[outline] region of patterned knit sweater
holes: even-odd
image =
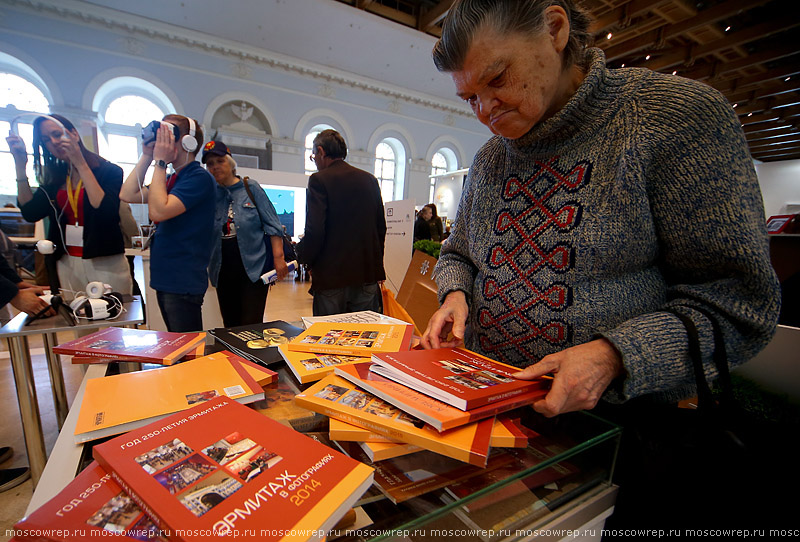
[[[522,367],[570,346],[605,336],[620,352],[627,375],[609,388],[604,399],[617,402],[648,393],[661,400],[675,400],[695,394],[685,328],[677,317],[660,309],[675,305],[697,325],[708,379],[717,377],[711,357],[714,341],[710,322],[693,305],[712,311],[722,327],[730,364],[744,363],[764,347],[774,333],[779,309],[779,284],[770,264],[762,198],[739,121],[722,95],[703,83],[641,69],[607,70],[602,50],[590,49],[587,77],[564,108],[517,140],[493,137],[477,152],[467,178],[452,235],[445,241],[435,273],[441,301],[451,291],[464,290],[470,309],[465,346],[488,356]]]

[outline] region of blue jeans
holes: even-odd
[[[202,312],[202,307],[204,295],[183,294],[179,294],[157,291],[156,294],[160,311],[168,331],[173,332],[184,332],[203,331]]]
[[[382,313],[382,299],[380,289],[377,283],[367,284],[313,292],[313,316],[320,316],[368,310]]]

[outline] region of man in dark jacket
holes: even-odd
[[[319,172],[310,175],[307,192],[307,211],[304,237],[296,248],[299,262],[309,265],[312,277],[313,315],[318,316],[364,310],[382,311],[382,304],[378,281],[386,280],[383,262],[386,225],[379,185],[374,176],[345,162],[347,147],[341,135],[334,130],[323,130],[314,140],[312,158]]]

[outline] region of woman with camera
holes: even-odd
[[[33,122],[33,147],[34,169],[39,186],[35,191],[30,186],[26,171],[28,157],[24,142],[18,135],[12,134],[6,139],[15,162],[18,191],[18,205],[24,218],[31,223],[49,217],[47,238],[52,244],[53,253],[46,260],[51,287],[54,292],[59,288],[73,294],[84,290],[89,282],[96,281],[109,284],[114,292],[131,294],[132,282],[125,257],[119,215],[119,192],[122,182],[122,169],[85,148],[75,127],[69,120],[59,115],[42,115]]]
[[[289,273],[284,258],[284,246],[283,229],[273,205],[259,185],[248,178],[236,175],[236,164],[227,146],[219,141],[210,141],[205,146],[201,160],[217,181],[216,196],[215,236],[209,272],[211,282],[216,288],[223,321],[226,328],[262,322],[268,292],[268,288],[260,279],[261,274],[274,268],[280,281]]]
[[[143,152],[136,166],[122,186],[119,198],[129,203],[147,203],[150,218],[156,225],[150,244],[150,286],[156,293],[158,304],[167,329],[176,332],[198,331],[203,329],[202,316],[202,304],[208,281],[207,270],[211,249],[214,213],[214,179],[196,160],[196,155],[203,143],[203,132],[195,120],[181,115],[172,114],[150,124],[143,132]],[[155,164],[152,180],[149,186],[144,186],[145,174],[151,163]],[[174,172],[167,176],[167,165],[172,164]]]

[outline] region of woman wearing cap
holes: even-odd
[[[33,124],[34,169],[40,188],[31,190],[26,173],[27,154],[23,140],[14,134],[6,138],[16,166],[19,205],[23,218],[31,222],[49,218],[47,238],[55,245],[55,252],[46,260],[51,287],[55,292],[59,287],[69,293],[83,292],[89,282],[99,281],[110,285],[115,292],[131,294],[132,283],[124,253],[124,247],[119,214],[119,193],[122,182],[122,169],[85,148],[75,127],[69,120],[59,115],[37,117]]]
[[[216,194],[215,235],[209,271],[209,278],[216,289],[225,328],[263,322],[268,287],[259,278],[264,272],[275,269],[279,280],[284,278],[288,273],[283,250],[283,229],[273,205],[259,185],[248,178],[236,175],[236,164],[227,146],[219,141],[209,141],[203,149],[202,161],[217,182]]]

